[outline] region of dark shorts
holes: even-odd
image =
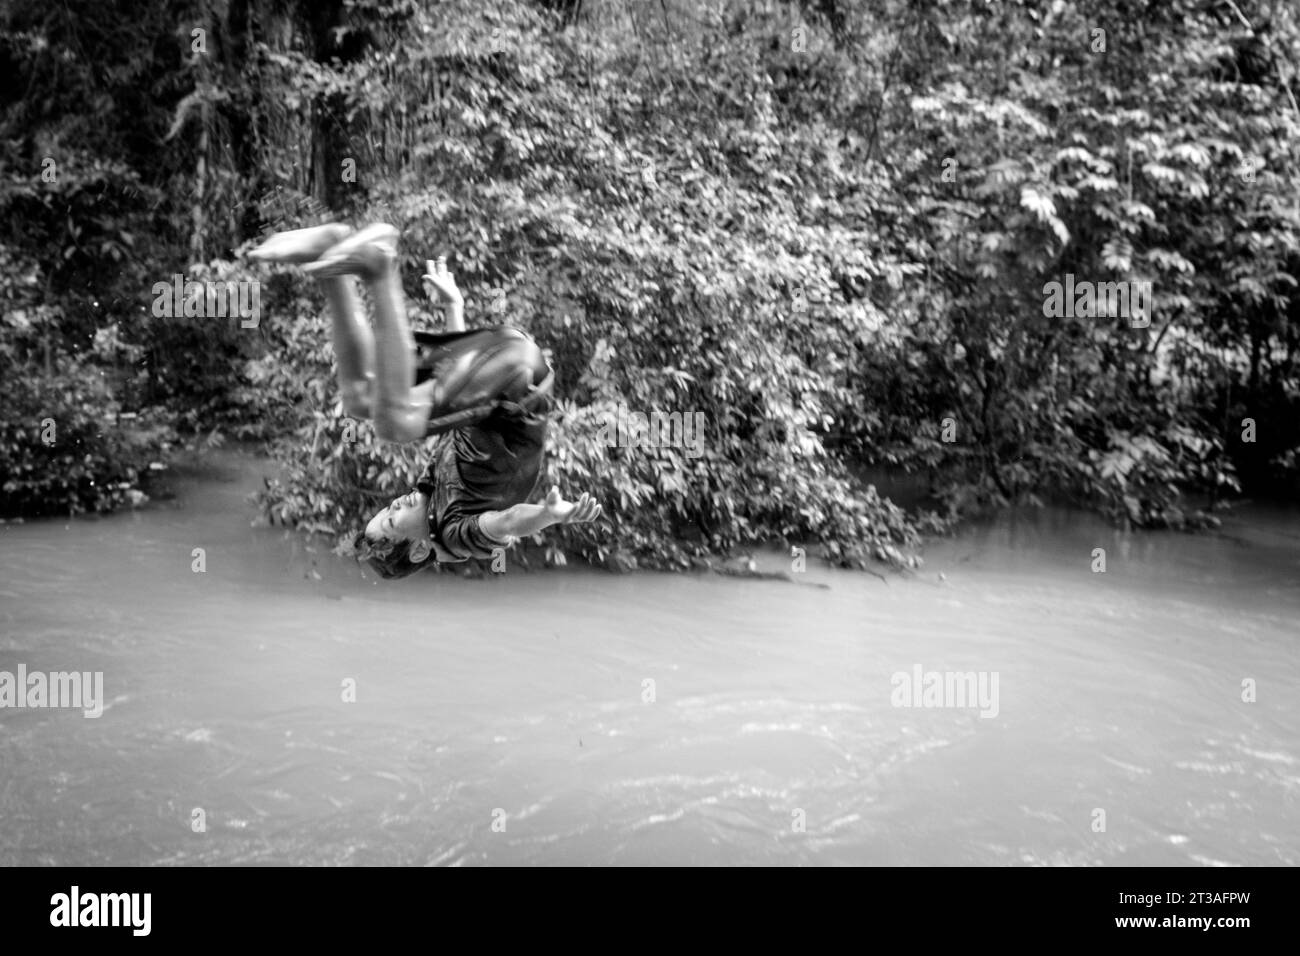
[[[538,346],[526,333],[509,325],[451,333],[412,333],[416,343],[416,385],[432,379],[436,380],[426,437],[449,431],[492,418],[498,411],[517,412],[547,411],[553,376]]]

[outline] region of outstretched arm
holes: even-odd
[[[453,274],[446,269],[446,256],[441,256],[436,260],[426,260],[427,274],[422,278],[432,299],[443,304],[447,308],[445,324],[447,332],[460,332],[465,330],[464,315],[464,300],[456,284]]]
[[[600,517],[603,508],[585,491],[575,503],[563,500],[557,487],[553,486],[542,504],[519,504],[503,511],[492,511],[482,514],[479,519],[481,530],[490,537],[503,541],[510,537],[527,537],[555,524],[593,521]]]

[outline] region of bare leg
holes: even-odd
[[[410,402],[410,392],[415,375],[415,343],[407,323],[404,298],[395,260],[391,260],[382,275],[366,283],[374,301],[374,327],[376,344],[377,394],[379,405],[388,411],[402,411]]]
[[[363,316],[361,306],[350,276],[322,277],[319,282],[326,295],[332,320],[333,345],[336,357],[338,380],[345,414],[356,418],[368,418],[372,411],[371,389],[375,376],[375,338]]]
[[[406,441],[423,438],[430,404],[428,397],[431,385],[413,386],[415,375],[415,343],[406,319],[404,298],[397,269],[397,230],[385,223],[368,227],[332,247],[317,260],[305,266],[305,271],[319,278],[342,277],[350,274],[362,277],[371,293],[375,305],[374,328],[374,398],[372,409],[377,431],[381,437],[391,440]]]
[[[364,318],[352,279],[345,275],[317,276],[327,299],[332,320],[334,346],[338,368],[338,377],[344,410],[350,416],[364,418],[371,414],[370,388],[375,375],[374,338]],[[311,263],[352,234],[352,229],[346,225],[332,223],[324,225],[274,234],[248,254],[252,260],[286,263]]]

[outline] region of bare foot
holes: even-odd
[[[319,226],[277,233],[248,253],[248,258],[257,261],[285,263],[306,263],[314,261],[322,254],[352,234],[352,228],[343,224],[331,223]]]
[[[377,223],[369,226],[344,239],[320,255],[316,260],[305,265],[304,271],[318,278],[350,274],[373,280],[381,275],[396,261],[399,232],[395,227],[384,223]]]

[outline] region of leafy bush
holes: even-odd
[[[176,437],[170,417],[159,408],[124,413],[116,397],[118,369],[133,365],[139,351],[121,342],[114,326],[97,332],[85,354],[69,354],[51,346],[48,331],[59,319],[57,308],[39,302],[39,272],[33,264],[18,262],[5,245],[0,245],[0,374],[7,392],[0,414],[0,509],[6,516],[102,512],[142,501],[151,465],[161,464]]]

